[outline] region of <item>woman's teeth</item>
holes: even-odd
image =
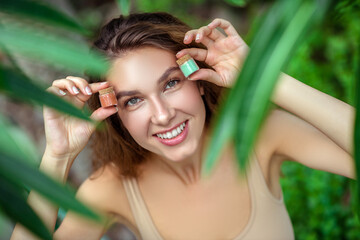
[[[171,131],[166,132],[162,134],[156,134],[159,138],[166,139],[171,139],[177,136],[184,130],[185,126],[185,122],[180,125],[180,126],[175,129],[174,129]]]

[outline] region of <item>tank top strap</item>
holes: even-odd
[[[123,183],[125,190],[130,206],[132,212],[137,226],[142,239],[148,239],[150,238],[156,240],[161,240],[163,239],[157,230],[150,215],[145,203],[143,199],[137,183],[136,178],[124,178]]]
[[[251,195],[252,212],[250,220],[248,225],[244,232],[237,238],[234,240],[247,239],[277,239],[294,239],[294,234],[291,222],[284,203],[282,189],[280,199],[277,199],[271,192],[267,184],[261,168],[259,160],[257,157],[255,150],[252,150],[248,167],[246,173]]]

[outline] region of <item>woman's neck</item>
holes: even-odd
[[[163,171],[169,172],[177,177],[181,180],[184,185],[192,185],[200,181],[201,177],[201,173],[203,161],[203,157],[206,150],[206,146],[207,140],[206,134],[204,134],[202,138],[198,148],[196,152],[191,156],[178,162],[174,162],[170,160],[166,159],[162,159],[157,156],[152,157],[155,161],[157,166]]]

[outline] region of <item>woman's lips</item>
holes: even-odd
[[[173,146],[179,144],[185,140],[187,136],[188,132],[188,121],[189,120],[185,121],[185,125],[182,130],[181,133],[176,136],[172,138],[162,138],[155,134],[154,137],[156,137],[159,142],[168,146]],[[181,125],[182,124],[178,125],[181,126]],[[165,135],[167,134],[165,133],[164,133]],[[169,130],[168,132],[170,132]]]

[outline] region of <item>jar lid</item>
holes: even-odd
[[[99,94],[101,95],[109,93],[114,92],[113,87],[110,87],[105,89],[99,90]]]
[[[176,61],[178,65],[182,65],[183,64],[187,61],[193,58],[188,54],[187,54],[185,55]]]

